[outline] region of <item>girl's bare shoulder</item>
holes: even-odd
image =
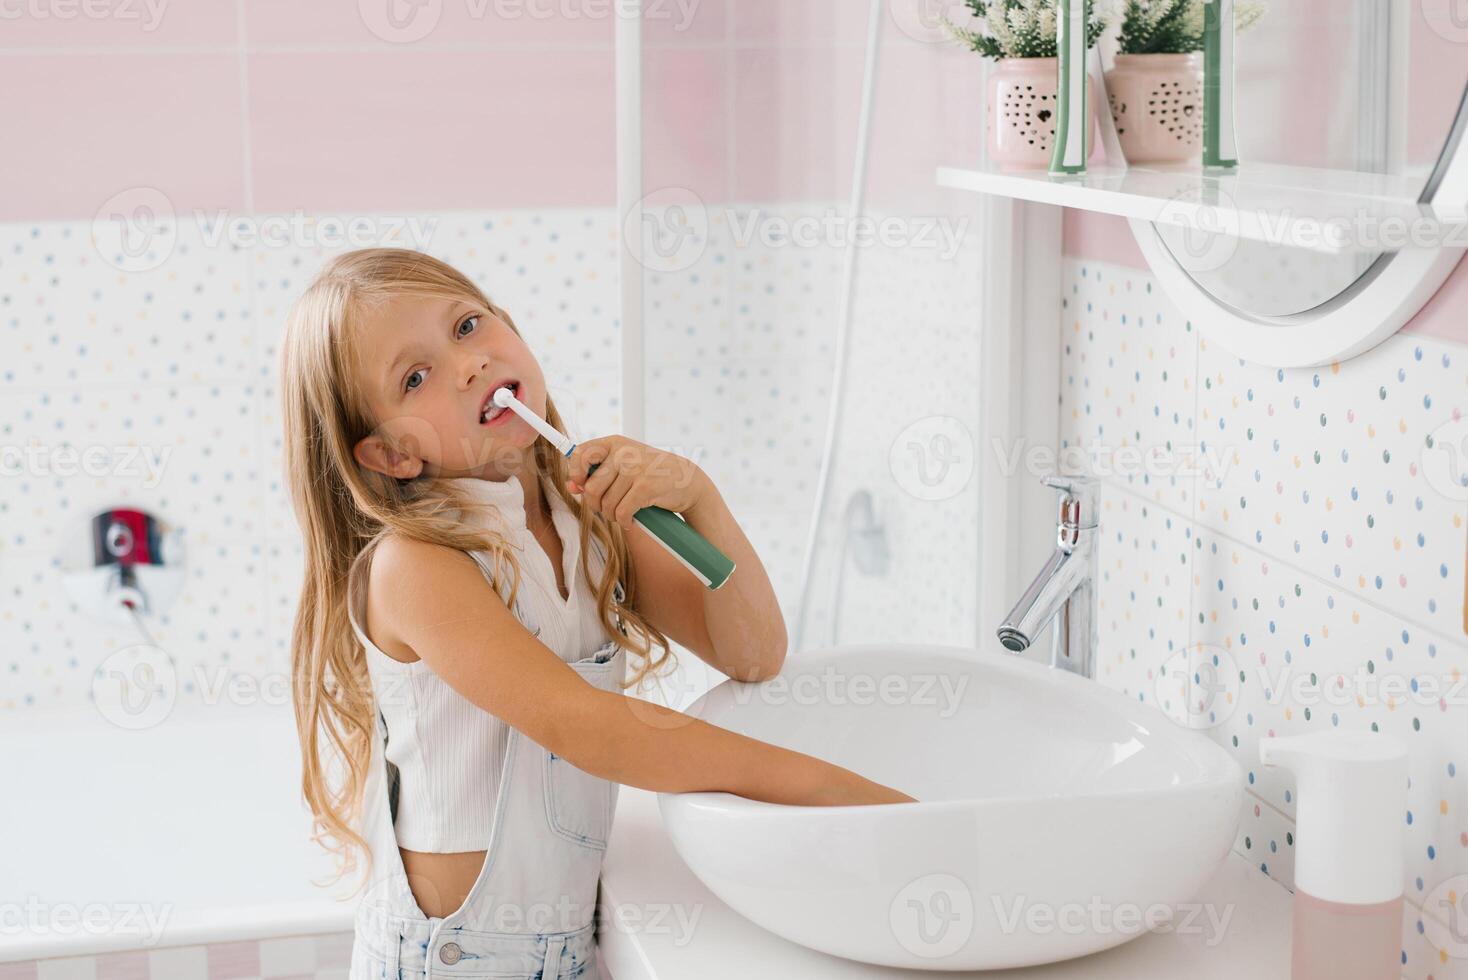
[[[406,663],[418,662],[420,658],[401,637],[405,599],[425,587],[441,592],[462,588],[462,562],[473,561],[462,551],[391,532],[376,543],[369,558],[366,604],[366,632],[377,648],[393,659]]]

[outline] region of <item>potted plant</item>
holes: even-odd
[[[1003,165],[1046,168],[1050,163],[1058,106],[1057,16],[1055,0],[965,0],[965,5],[978,23],[962,27],[943,16],[944,26],[951,35],[985,57],[996,59],[997,65],[988,82],[988,142],[991,159]],[[1086,0],[1089,23],[1086,46],[1093,47],[1106,26],[1095,13],[1092,0]],[[1088,149],[1094,142],[1089,135],[1096,123],[1089,86],[1087,90]]]
[[[1205,0],[1124,0],[1115,67],[1106,74],[1107,92],[1121,147],[1129,163],[1175,163],[1196,160],[1201,154],[1203,119],[1203,33]],[[1235,30],[1242,33],[1266,13],[1266,0],[1235,0]]]

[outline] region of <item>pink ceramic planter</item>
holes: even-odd
[[[1192,162],[1201,158],[1203,119],[1203,62],[1201,53],[1171,54],[1116,55],[1116,66],[1106,74],[1107,91],[1120,145],[1129,164]]]
[[[1011,58],[998,60],[988,82],[988,149],[992,161],[1002,166],[1017,168],[1048,168],[1051,159],[1057,115],[1058,58]],[[1096,144],[1093,92],[1087,87],[1087,154]]]

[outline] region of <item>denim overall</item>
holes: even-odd
[[[618,784],[584,772],[507,725],[509,736],[484,864],[463,905],[445,917],[426,917],[409,888],[394,831],[385,746],[391,735],[379,713],[364,794],[361,829],[373,856],[372,878],[357,911],[349,980],[426,980],[430,978],[503,978],[507,980],[597,979],[595,920],[601,867],[618,795]],[[627,650],[611,639],[587,658],[569,663],[586,681],[603,690],[620,693]],[[518,599],[513,613],[533,634],[538,625],[526,622]],[[487,558],[470,553],[488,575]],[[356,621],[352,623],[360,642],[369,643]],[[619,603],[625,596],[620,582],[614,589]]]

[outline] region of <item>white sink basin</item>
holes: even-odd
[[[1209,915],[1186,908],[1177,912],[1212,875],[1234,842],[1243,794],[1243,772],[1222,748],[1153,709],[1089,680],[1007,655],[959,648],[872,645],[791,654],[778,678],[756,685],[726,681],[694,702],[688,712],[713,724],[828,760],[918,798],[915,804],[807,808],[771,804],[721,792],[658,795],[663,820],[679,854],[711,891],[754,923],[801,945],[850,959],[887,966],[944,970],[1007,968],[1063,960],[1115,946],[1153,927],[1208,929]]]

